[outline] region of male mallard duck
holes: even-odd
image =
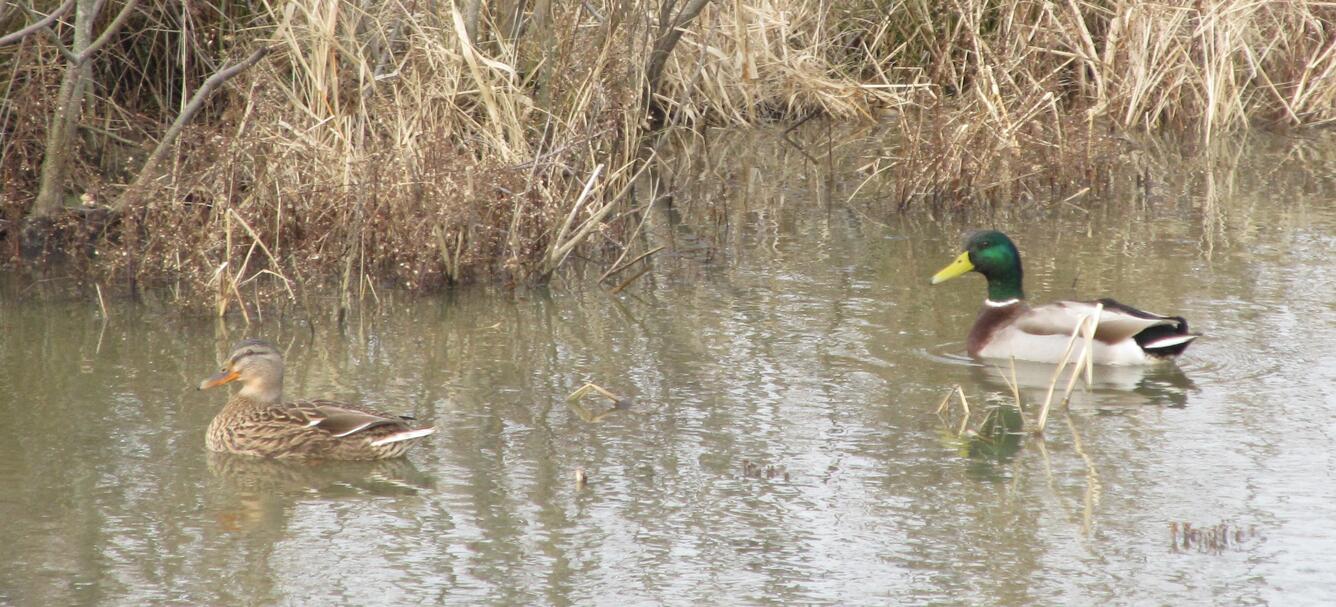
[[[1109,299],[1088,302],[1062,301],[1032,308],[1023,301],[1021,256],[1011,240],[999,231],[979,231],[967,238],[965,249],[953,262],[932,277],[931,284],[935,285],[971,271],[980,272],[987,280],[988,296],[967,340],[967,350],[972,357],[1005,358],[1055,363],[1060,362],[1073,331],[1082,318],[1094,313],[1097,304],[1103,304],[1093,344],[1092,358],[1095,364],[1122,365],[1149,364],[1179,355],[1198,335],[1189,333],[1187,321],[1181,317],[1169,317],[1146,312]]]
[[[316,458],[346,460],[372,460],[401,456],[413,440],[435,433],[434,427],[414,428],[403,418],[357,405],[321,400],[282,403],[283,359],[277,348],[266,340],[250,339],[238,344],[219,373],[203,381],[198,388],[202,390],[241,380],[242,387],[212,420],[206,438],[206,447],[212,451],[275,458]]]

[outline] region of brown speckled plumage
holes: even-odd
[[[413,428],[407,419],[358,405],[321,400],[283,403],[281,399],[283,372],[282,356],[273,345],[260,340],[247,340],[237,346],[220,373],[204,381],[199,388],[204,389],[239,380],[244,386],[211,421],[206,437],[206,447],[212,451],[271,458],[311,458],[349,460],[374,460],[401,456],[413,442],[434,432],[434,428]]]

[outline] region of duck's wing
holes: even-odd
[[[1150,327],[1161,326],[1177,327],[1183,322],[1180,318],[1163,316],[1147,312],[1122,304],[1111,299],[1102,299],[1094,302],[1061,301],[1032,308],[1016,320],[1016,327],[1024,332],[1037,335],[1070,335],[1081,320],[1094,315],[1098,304],[1102,304],[1095,339],[1105,343],[1115,343],[1133,338]]]
[[[332,401],[317,400],[292,403],[288,408],[288,412],[294,419],[300,419],[306,426],[326,431],[338,439],[383,426],[391,426],[396,429],[407,429],[407,425],[400,418],[360,407]]]

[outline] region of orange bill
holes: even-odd
[[[237,371],[225,369],[217,374],[211,376],[199,384],[199,390],[209,389],[226,384],[239,378],[239,374]]]

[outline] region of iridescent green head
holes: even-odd
[[[1022,269],[1020,255],[1014,243],[1003,233],[993,230],[975,232],[966,239],[964,251],[950,264],[932,277],[931,284],[935,285],[973,271],[983,274],[988,282],[988,299],[997,302],[1023,298],[1022,285]]]

